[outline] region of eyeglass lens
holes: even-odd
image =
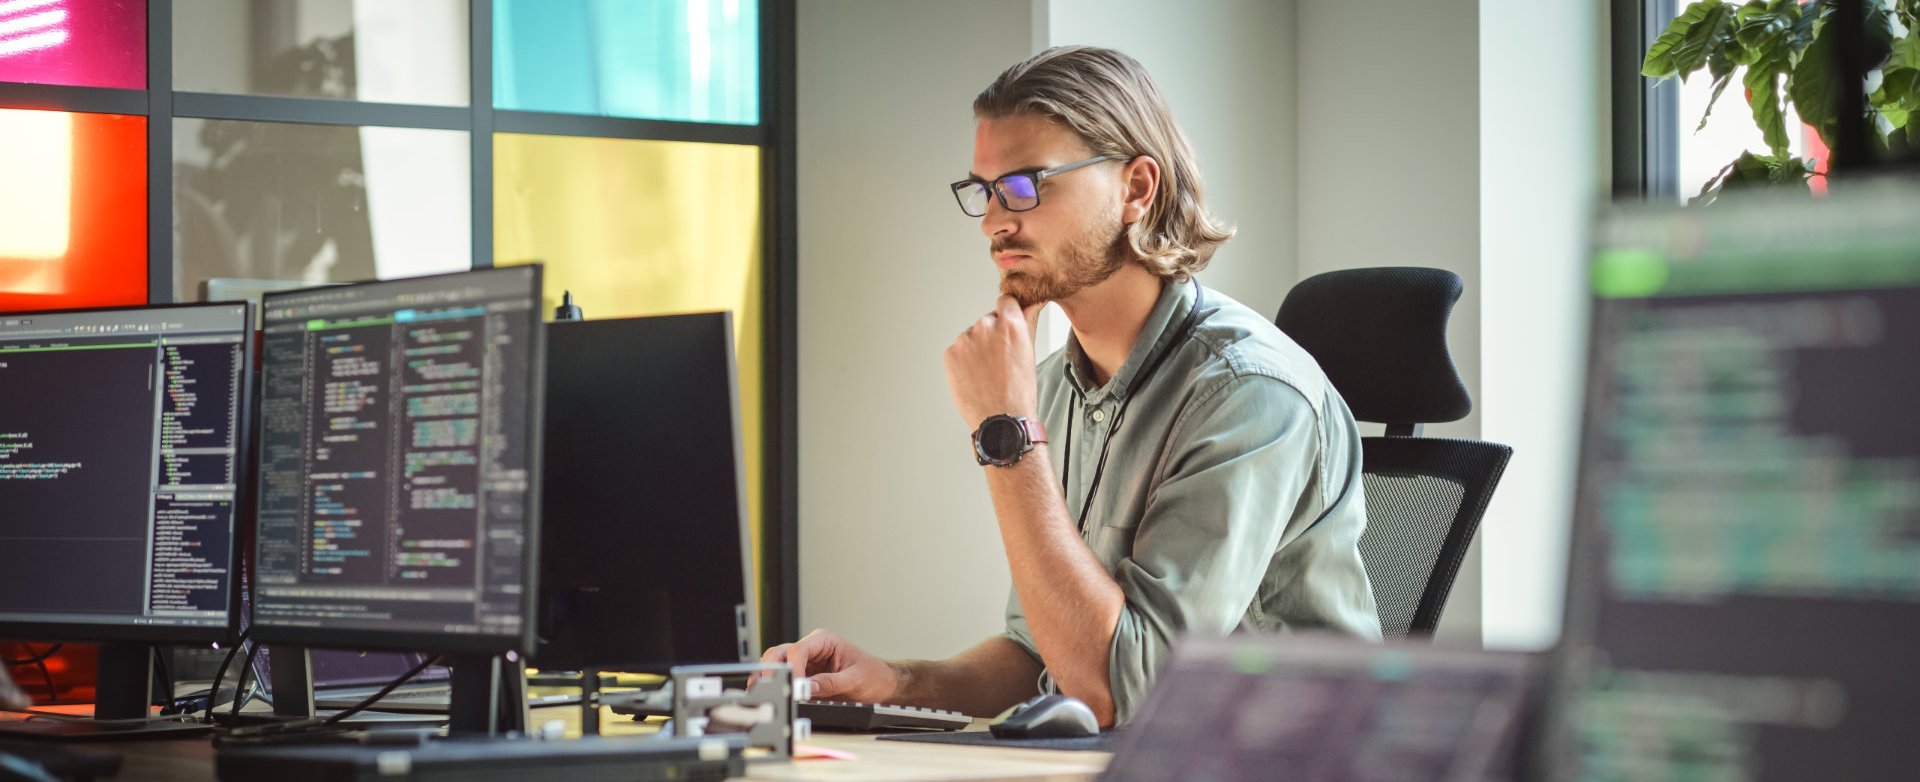
[[[1011,211],[1026,211],[1038,205],[1037,187],[1033,177],[1023,174],[1015,174],[1003,177],[995,183],[1003,200],[1003,205]],[[987,183],[969,182],[957,187],[956,192],[964,212],[971,216],[984,216],[989,196]]]

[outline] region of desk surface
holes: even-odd
[[[818,733],[809,744],[856,754],[855,760],[809,759],[787,763],[751,762],[746,779],[836,782],[981,782],[1018,780],[1024,782],[1074,782],[1093,779],[1105,766],[1110,756],[1106,753],[931,744],[918,742],[878,741],[870,734]],[[123,753],[127,758],[118,779],[199,782],[214,779],[214,751],[207,738],[183,740],[102,743],[87,745]],[[606,735],[631,735],[649,732],[650,728],[603,709]],[[563,718],[570,736],[579,736],[577,708],[554,708],[535,711],[535,722]],[[970,730],[983,730],[985,723],[977,720]]]

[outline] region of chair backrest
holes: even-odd
[[[1432,635],[1459,568],[1513,449],[1508,446],[1481,441],[1414,437],[1363,437],[1365,491],[1368,523],[1358,546],[1374,590],[1383,632],[1387,637]]]
[[[1420,267],[1375,267],[1326,272],[1301,281],[1288,293],[1274,322],[1313,356],[1357,419],[1394,426],[1455,421],[1467,416],[1473,402],[1455,366],[1445,340],[1450,311],[1464,289],[1460,277],[1446,270]]]
[[[1274,322],[1314,357],[1358,420],[1386,424],[1388,436],[1363,438],[1363,479],[1367,496],[1368,526],[1358,546],[1375,592],[1383,633],[1389,637],[1432,634],[1462,561],[1512,451],[1508,446],[1478,441],[1419,437],[1422,425],[1458,420],[1470,413],[1473,403],[1445,345],[1447,321],[1464,287],[1458,276],[1445,270],[1415,267],[1383,267],[1332,271],[1303,280],[1290,291]]]

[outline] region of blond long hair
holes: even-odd
[[[1192,147],[1145,68],[1130,56],[1110,49],[1088,46],[1064,46],[1047,49],[1007,69],[974,99],[975,117],[1040,116],[1055,120],[1076,133],[1095,154],[1151,157],[1160,164],[1161,182],[1145,217],[1127,228],[1126,244],[1147,268],[1160,276],[1182,281],[1206,266],[1218,246],[1232,237],[1235,230],[1216,220],[1205,208],[1202,181]]]

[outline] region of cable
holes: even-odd
[[[236,681],[236,691],[230,712],[229,724],[237,724],[238,718],[242,708],[250,698],[248,677],[252,670],[251,666],[259,649],[258,641],[250,645],[248,653]]]
[[[4,661],[8,666],[35,666],[38,670],[47,690],[47,698],[50,702],[59,700],[59,692],[58,687],[51,674],[50,668],[46,665],[46,661],[63,649],[65,643],[56,643],[43,652],[33,655],[31,647],[27,644],[21,642],[20,646],[28,651],[31,656],[20,660],[8,659]]]
[[[165,696],[163,701],[156,705],[170,706],[173,700],[174,690],[174,683],[169,665],[166,659],[171,650],[163,654],[161,646],[151,646],[153,664],[160,681]]]
[[[28,658],[17,660],[7,659],[4,663],[10,666],[21,666],[41,664],[59,651],[64,647],[64,643],[56,643],[40,654],[34,654]],[[26,644],[21,642],[20,646],[26,649],[32,655],[32,649]]]
[[[239,642],[229,650],[216,670],[216,674],[209,689],[207,713],[203,721],[208,724],[213,723],[213,716],[220,685],[228,668],[237,652],[245,643],[245,635],[243,634]]]
[[[325,718],[309,718],[292,722],[267,724],[242,727],[228,727],[216,733],[215,746],[232,745],[239,746],[322,740],[354,730],[354,726],[342,725],[342,721],[367,709],[427,668],[439,664],[442,659],[442,655],[436,655],[421,662],[371,695],[347,709]]]

